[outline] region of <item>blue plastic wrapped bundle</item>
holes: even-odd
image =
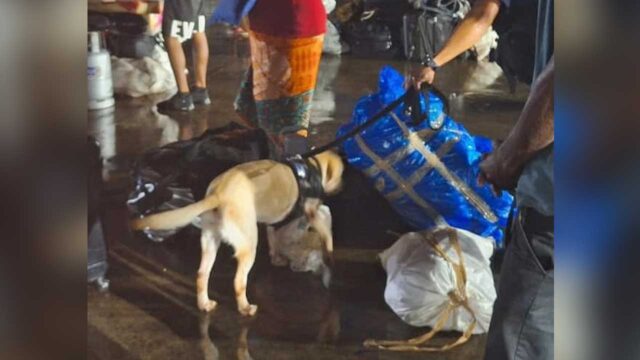
[[[482,155],[492,150],[492,142],[487,138],[470,135],[467,130],[444,113],[442,100],[429,92],[429,109],[422,94],[420,101],[423,113],[428,113],[428,119],[414,127],[409,116],[405,115],[406,105],[401,105],[367,129],[342,144],[349,163],[365,173],[367,177],[407,222],[416,229],[423,230],[445,225],[468,230],[482,236],[494,238],[498,246],[502,245],[503,231],[513,204],[513,198],[507,191],[497,198],[487,185],[481,187],[476,184]],[[340,127],[337,137],[366,121],[383,108],[404,94],[404,79],[400,73],[388,66],[381,69],[378,92],[361,98],[354,109],[351,121]],[[430,124],[443,123],[442,129],[436,131],[432,130]]]

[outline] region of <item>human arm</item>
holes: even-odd
[[[477,0],[465,17],[456,28],[443,47],[433,59],[439,68],[462,53],[475,45],[487,32],[498,14],[500,7],[500,0]],[[413,85],[418,89],[424,81],[430,84],[434,81],[435,71],[433,68],[426,66],[421,66],[413,73]]]
[[[533,85],[526,103],[518,121],[502,144],[492,153],[487,156],[480,164],[480,172],[479,181],[481,185],[487,182],[493,185],[494,190],[509,189],[514,189],[525,164],[534,157],[537,152],[543,149],[554,141],[554,112],[553,105],[554,83],[554,61],[553,56],[543,71]]]

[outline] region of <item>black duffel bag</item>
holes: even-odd
[[[247,129],[232,123],[227,126],[212,130],[208,130],[200,136],[190,140],[174,142],[148,151],[137,160],[133,172],[133,189],[127,202],[131,214],[139,216],[180,208],[202,199],[205,195],[208,185],[215,177],[234,166],[246,162],[270,158],[268,138],[262,129]],[[167,231],[144,231],[148,238],[159,242],[176,233],[178,229]]]
[[[111,54],[118,57],[131,58],[139,58],[151,56],[157,41],[156,37],[147,34],[148,23],[142,16],[134,14],[124,13],[116,13],[108,15],[111,26],[107,34],[107,46]]]

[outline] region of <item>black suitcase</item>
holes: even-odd
[[[442,13],[437,13],[430,11],[419,11],[405,14],[403,18],[402,33],[404,55],[407,60],[419,62],[426,60],[427,55],[434,57],[442,48],[452,33],[459,20],[457,17]]]
[[[102,215],[101,205],[103,185],[102,180],[102,161],[99,148],[96,142],[93,138],[88,138],[88,229],[87,268],[88,282],[96,284],[100,290],[107,290],[109,283],[105,276],[108,268],[107,259],[107,250],[102,223]]]

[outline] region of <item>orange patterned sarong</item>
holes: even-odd
[[[237,112],[246,120],[264,129],[270,134],[283,134],[308,129],[312,95],[316,84],[318,70],[322,51],[323,35],[304,38],[291,39],[272,36],[251,32],[250,37],[252,64],[243,83],[235,104]]]

